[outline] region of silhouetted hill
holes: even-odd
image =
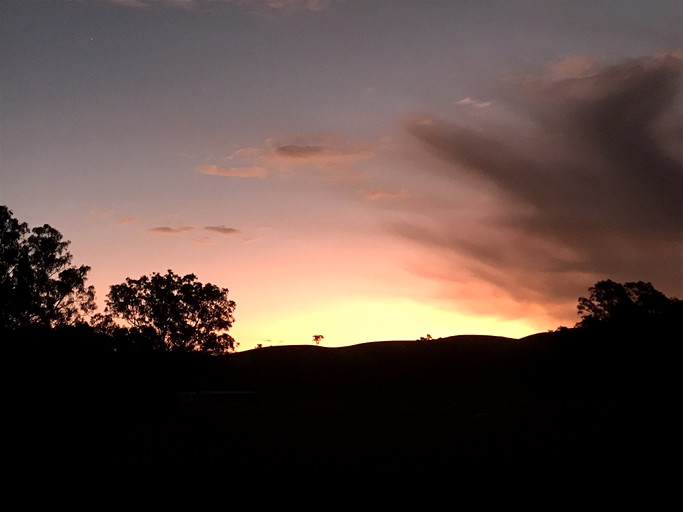
[[[516,471],[629,471],[639,464],[656,464],[658,451],[666,449],[674,408],[667,401],[674,388],[673,341],[664,333],[624,333],[569,329],[517,339],[485,336],[458,336],[429,341],[385,341],[335,348],[302,345],[263,348],[221,356],[167,353],[131,354],[112,353],[86,340],[71,340],[70,350],[45,338],[28,349],[15,339],[15,350],[6,351],[5,364],[13,377],[11,418],[23,456],[18,463],[37,460],[48,466],[60,466],[67,457],[75,471],[94,468],[104,471],[168,471],[191,467],[230,473],[234,467],[243,472],[303,474],[317,471],[341,475],[392,473],[420,474]]]

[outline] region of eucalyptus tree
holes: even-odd
[[[7,206],[0,205],[0,327],[12,329],[33,325],[52,327],[75,324],[83,320],[96,309],[94,286],[86,286],[87,275],[91,268],[85,265],[72,266],[73,257],[68,249],[71,242],[64,239],[59,231],[47,224],[30,229],[25,222],[19,222]]]
[[[204,351],[216,353],[228,352],[235,349],[235,340],[226,332],[233,326],[236,303],[228,298],[228,289],[219,287],[210,283],[204,284],[198,281],[194,274],[178,275],[169,270],[165,274],[153,273],[136,279],[126,278],[124,283],[111,286],[106,301],[106,314],[124,321],[133,332],[146,333],[157,341],[157,345],[168,350],[188,352],[195,351]]]

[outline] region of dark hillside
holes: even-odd
[[[5,371],[13,376],[11,425],[15,428],[20,463],[57,468],[69,459],[73,472],[95,467],[102,471],[170,470],[190,467],[224,471],[234,468],[258,474],[323,471],[327,474],[442,473],[509,471],[631,471],[641,464],[653,464],[666,445],[673,407],[665,401],[673,389],[673,374],[669,371],[673,342],[662,333],[654,336],[569,329],[561,332],[543,333],[518,340],[483,336],[460,336],[429,341],[387,341],[337,348],[294,346],[264,348],[222,356],[165,353],[117,354],[69,337],[73,350],[58,350],[44,339],[30,350],[11,351],[4,360]]]

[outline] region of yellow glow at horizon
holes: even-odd
[[[244,329],[235,325],[231,332],[239,344],[237,351],[249,350],[260,344],[265,347],[270,346],[313,344],[312,337],[317,334],[324,335],[322,346],[333,347],[348,346],[366,342],[417,339],[428,334],[435,338],[465,334],[492,335],[519,338],[540,331],[524,320],[504,320],[491,316],[473,316],[436,308],[407,299],[359,300],[341,301],[335,304],[318,307],[299,314],[275,316],[263,322],[245,322]],[[277,332],[277,338],[272,337]]]

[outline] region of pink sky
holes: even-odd
[[[323,334],[325,347],[372,341],[466,334],[525,335],[576,322],[576,299],[599,279],[646,280],[669,296],[682,296],[681,251],[683,178],[681,170],[681,10],[679,1],[562,3],[558,2],[288,1],[57,0],[50,2],[3,1],[1,61],[0,201],[31,226],[49,223],[70,240],[76,263],[88,264],[101,306],[110,285],[153,272],[195,273],[200,281],[227,287],[237,306],[232,334],[243,350],[262,345],[312,343],[313,334]]]

